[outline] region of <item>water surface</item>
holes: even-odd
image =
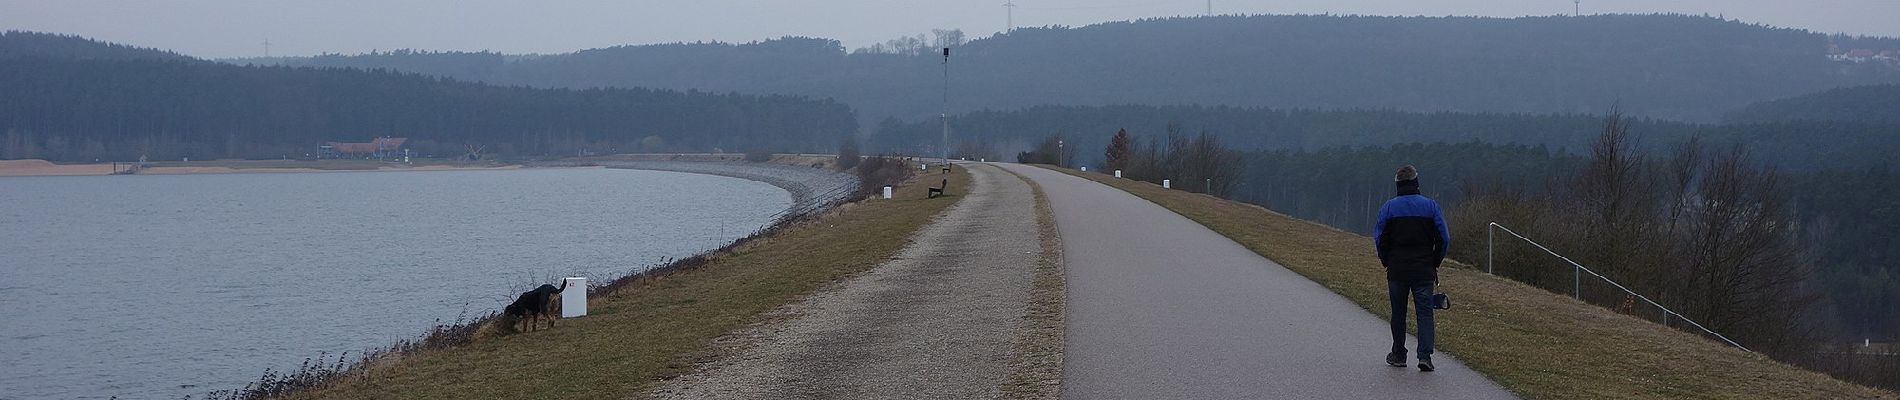
[[[617,277],[658,262],[715,248],[764,225],[792,203],[788,192],[767,184],[733,178],[670,172],[597,169],[529,169],[524,170],[0,178],[0,306],[8,313],[0,337],[0,398],[174,398],[241,386],[269,368],[286,370],[319,353],[356,352],[422,334],[435,322],[497,310],[521,290],[565,276]]]

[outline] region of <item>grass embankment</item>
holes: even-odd
[[[875,266],[897,253],[917,230],[962,197],[969,184],[969,176],[960,169],[950,177],[950,195],[925,200],[925,187],[940,180],[941,174],[921,175],[898,187],[895,200],[870,200],[844,205],[822,215],[710,257],[706,264],[638,279],[590,301],[589,316],[561,321],[556,328],[531,333],[486,335],[463,347],[421,353],[368,366],[358,375],[300,397],[345,398],[593,398],[639,397],[661,380],[690,372],[696,362],[721,355],[713,339],[761,319],[762,314]]]
[[[1727,345],[1476,270],[1450,260],[1440,272],[1440,290],[1451,294],[1456,308],[1438,313],[1437,346],[1521,397],[1540,399],[1654,398],[1896,398],[1895,393],[1857,385],[1736,349]],[[1171,209],[1340,294],[1382,318],[1389,314],[1383,271],[1373,254],[1370,238],[1273,212],[1262,207],[1100,174],[1063,170],[1067,173],[1105,183]],[[1379,357],[1377,352],[1366,355],[1370,361]]]
[[[1011,362],[1011,373],[1002,391],[1005,397],[1015,399],[1059,399],[1064,356],[1063,349],[1065,332],[1064,305],[1066,295],[1060,235],[1053,214],[1043,190],[1035,181],[1009,170],[998,168],[1015,176],[1031,186],[1035,196],[1041,252],[1031,295],[1029,314],[1026,319],[1027,328]]]

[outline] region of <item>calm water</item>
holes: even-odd
[[[595,169],[531,169],[527,170],[0,178],[0,310],[0,398],[63,398],[90,397],[175,398],[242,386],[268,368],[287,370],[320,353],[356,352],[422,334],[435,322],[497,310],[518,292],[564,275],[613,278],[656,263],[662,258],[687,256],[723,244],[765,224],[791,204],[788,193],[771,185],[732,178],[668,172]]]

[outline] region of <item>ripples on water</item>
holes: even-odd
[[[638,268],[714,248],[763,226],[792,203],[787,192],[767,184],[731,178],[670,172],[594,169],[531,169],[527,170],[0,178],[0,309],[7,310],[0,341],[0,398],[174,398],[241,386],[267,369],[286,370],[319,353],[357,352],[421,334],[434,323],[497,310],[521,290],[565,276],[588,276],[594,282],[627,274]]]

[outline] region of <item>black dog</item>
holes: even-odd
[[[508,315],[525,322],[526,329],[531,331],[538,327],[539,320],[543,315],[548,318],[550,328],[554,326],[554,320],[559,316],[553,315],[555,296],[563,292],[568,284],[564,281],[560,288],[546,283],[535,289],[521,294],[516,301],[506,307],[504,311]]]

